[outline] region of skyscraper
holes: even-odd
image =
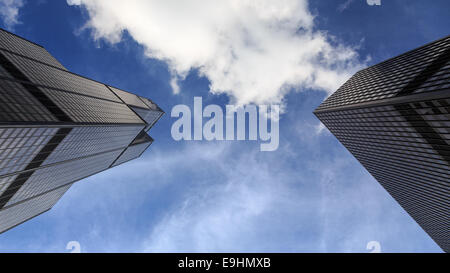
[[[69,71],[42,47],[6,31],[0,29],[0,234],[50,209],[75,182],[138,157],[152,144],[153,140],[147,133],[164,113],[157,105],[150,100],[78,75]]]
[[[434,240],[446,252],[450,252],[450,61],[450,36],[444,38],[398,56],[358,72],[316,109],[314,113],[323,123],[369,172]]]

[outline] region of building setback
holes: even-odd
[[[0,234],[26,221],[51,209],[73,183],[92,175],[137,158],[152,144],[153,140],[147,133],[164,113],[157,105],[150,100],[78,75],[69,71],[42,47],[6,31],[0,28]]]
[[[450,36],[421,47],[358,72],[316,109],[314,113],[337,138],[445,252],[450,252],[450,61]]]

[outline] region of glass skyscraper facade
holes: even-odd
[[[69,71],[42,47],[4,30],[0,29],[0,234],[28,220],[49,210],[76,181],[137,158],[152,144],[153,140],[147,133],[164,113],[157,105],[150,100],[105,84],[80,76]]]
[[[337,138],[445,252],[450,252],[450,36],[449,36],[373,66],[359,71],[315,110],[315,114]]]

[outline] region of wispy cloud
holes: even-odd
[[[346,0],[346,1],[339,5],[337,9],[338,9],[339,12],[343,12],[344,10],[348,9],[348,7],[355,1],[353,0]]]
[[[24,0],[0,0],[0,17],[4,23],[5,27],[11,30],[15,27],[14,26],[20,23],[19,18],[19,9],[25,4]]]
[[[256,1],[244,0],[214,1],[202,0],[180,1],[171,0],[165,1],[136,0],[132,1],[108,0],[67,0],[67,4],[80,6],[87,10],[90,18],[84,27],[91,29],[94,40],[103,39],[111,43],[119,43],[125,30],[140,44],[144,46],[148,57],[163,60],[167,62],[174,78],[171,83],[175,93],[179,91],[177,81],[184,78],[192,69],[196,69],[210,80],[210,92],[228,94],[235,104],[243,104],[252,102],[260,104],[281,102],[286,94],[292,90],[302,90],[309,88],[333,92],[354,72],[363,66],[358,60],[358,55],[354,48],[337,42],[326,33],[315,29],[314,17],[309,10],[307,0],[268,0]]]

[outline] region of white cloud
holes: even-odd
[[[18,19],[19,15],[19,9],[24,5],[24,1],[22,0],[0,0],[0,16],[3,21],[7,29],[12,29],[15,25],[20,23]]]
[[[136,0],[124,1],[116,0],[67,0],[69,5],[80,5],[88,11],[89,19],[84,28],[92,29],[94,39],[104,39],[111,43],[120,43],[123,32],[127,31],[137,42],[146,48],[146,55],[151,58],[156,58],[167,62],[174,78],[171,83],[174,91],[178,92],[177,79],[183,79],[192,68],[197,68],[201,74],[211,80],[210,91],[214,93],[227,93],[235,103],[243,104],[252,102],[260,104],[281,102],[285,94],[293,89],[300,90],[311,88],[333,92],[354,72],[362,66],[358,61],[358,57],[354,48],[336,43],[327,33],[316,30],[314,26],[314,17],[309,10],[307,0],[262,0],[258,1],[246,0],[215,1],[201,0],[180,1]]]

